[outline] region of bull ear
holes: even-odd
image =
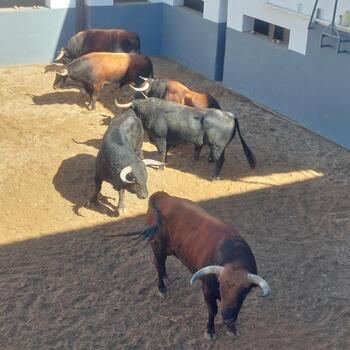
[[[261,296],[265,297],[269,295],[271,293],[271,289],[268,283],[261,277],[257,275],[253,274],[247,274],[248,280],[249,281],[254,284],[255,284],[261,288],[262,290],[262,294]]]
[[[190,281],[190,285],[193,285],[196,280],[206,275],[210,274],[214,274],[218,276],[218,278],[224,269],[224,267],[214,265],[216,266],[208,266],[197,271],[192,277]]]

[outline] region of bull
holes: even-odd
[[[207,93],[200,93],[189,89],[188,87],[177,81],[168,79],[163,79],[159,80],[150,78],[145,80],[150,84],[147,90],[142,93],[145,98],[153,97],[161,99],[168,101],[172,101],[177,103],[191,107],[204,108],[210,108],[221,109],[219,104],[215,98],[211,95]]]
[[[67,84],[68,77],[72,82],[78,86],[82,86],[83,91],[87,92],[90,98],[88,107],[90,110],[95,109],[96,102],[99,96],[100,91],[106,83],[118,84],[120,88],[127,84],[131,83],[139,85],[144,81],[138,76],[143,75],[148,77],[153,75],[153,66],[149,57],[137,54],[115,53],[104,53],[98,52],[84,55],[67,64],[55,63],[50,65],[45,68],[45,72],[52,71],[56,72],[56,77],[53,85],[54,89],[73,86]],[[148,87],[148,84],[144,84],[145,86],[141,90]]]
[[[103,181],[110,183],[119,193],[118,211],[121,215],[125,210],[124,199],[126,191],[136,194],[138,198],[143,199],[148,198],[147,183],[147,175],[146,166],[159,166],[164,164],[157,161],[149,159],[142,159],[143,128],[140,119],[130,110],[125,112],[119,117],[113,118],[103,138],[101,148],[97,155],[95,167],[95,191],[92,197],[88,203],[88,206],[93,205],[98,205],[98,196],[100,192]]]
[[[54,61],[62,63],[68,63],[73,60],[88,53],[95,52],[113,52],[136,53],[140,53],[140,40],[138,34],[122,29],[89,29],[80,32],[73,36],[68,42],[67,46],[61,49]]]
[[[202,283],[202,289],[209,316],[205,335],[206,339],[215,339],[215,328],[214,321],[218,311],[217,300],[221,300],[221,312],[224,324],[229,335],[239,335],[236,325],[236,321],[244,300],[252,289],[257,286],[262,289],[262,296],[268,296],[271,290],[269,284],[257,274],[257,268],[256,261],[251,249],[247,243],[239,234],[235,228],[212,216],[198,205],[189,200],[171,196],[164,192],[156,192],[149,199],[147,215],[147,228],[141,232],[123,234],[128,236],[135,235],[141,240],[146,238],[150,244],[154,254],[154,263],[157,271],[158,291],[161,296],[165,298],[167,290],[163,279],[167,277],[166,268],[166,257],[172,255],[179,259],[193,274],[190,282],[191,286],[199,279]]]
[[[243,138],[241,133],[238,119],[234,114],[214,109],[208,109],[192,108],[175,103],[154,98],[150,98],[146,100],[136,99],[130,105],[131,108],[142,121],[143,125],[149,136],[150,141],[156,146],[162,162],[167,163],[167,155],[170,145],[175,145],[181,142],[188,142],[194,144],[194,158],[198,161],[203,145],[208,145],[210,149],[210,157],[215,162],[215,166],[212,179],[218,179],[225,160],[225,150],[234,137],[237,131],[247,160],[251,168],[254,169],[256,165],[256,160],[253,154]],[[116,105],[119,107],[125,107],[125,105],[120,105],[116,99]]]

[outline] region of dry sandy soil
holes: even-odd
[[[127,215],[116,217],[117,194],[108,184],[104,184],[102,206],[95,210],[82,207],[92,194],[95,156],[109,119],[105,116],[121,113],[113,105],[114,92],[111,86],[106,87],[94,113],[86,109],[87,98],[76,90],[53,91],[52,86],[53,74],[43,75],[43,66],[39,65],[0,68],[0,343],[0,349],[305,349],[349,349],[350,310],[349,306],[350,222],[350,152],[254,105],[246,99],[169,60],[154,58],[156,76],[175,78],[199,90],[207,90],[217,97],[224,109],[237,113],[245,139],[255,153],[259,164],[256,173],[251,173],[238,140],[234,139],[228,150],[221,181],[209,182],[213,165],[207,163],[207,149],[197,163],[192,157],[192,147],[182,146],[171,151],[168,168],[163,172],[149,169],[149,193],[161,190],[196,201],[213,214],[237,227],[253,249],[258,263],[259,272],[271,285],[273,292],[268,299],[259,298],[259,290],[254,290],[246,300],[239,317],[240,338],[232,339],[226,335],[219,314],[216,321],[218,340],[209,342],[203,337],[207,315],[199,285],[189,288],[190,273],[175,259],[169,258],[168,300],[160,300],[156,294],[155,274],[150,248],[133,247],[126,240],[108,236],[143,226],[147,202],[127,193]],[[153,146],[144,142],[146,156],[158,159]],[[126,101],[132,96],[126,87],[122,100]]]

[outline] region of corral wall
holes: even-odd
[[[38,9],[33,9],[29,8],[18,11],[11,10],[7,11],[2,10],[0,13],[0,65],[26,64],[45,63],[53,59],[58,49],[64,46],[68,40],[75,32],[75,23],[76,13],[74,8],[64,9],[48,9],[44,8]]]
[[[213,80],[222,80],[222,73],[224,54],[224,50],[226,23],[217,23],[203,18],[201,13],[182,7],[175,7],[164,4],[163,10],[162,42],[161,44],[163,56],[176,60]]]
[[[350,76],[349,53],[337,54],[334,48],[320,48],[320,36],[325,27],[315,24],[309,34],[306,55],[302,55],[275,44],[268,40],[264,40],[257,36],[227,28],[226,49],[223,84],[244,95],[289,117],[315,132],[350,149],[350,120],[349,116],[350,112],[349,86]],[[350,43],[343,43],[343,49],[350,50]],[[350,38],[348,34],[342,32],[342,36]]]
[[[123,3],[112,6],[93,6],[89,7],[89,23],[91,28],[124,28],[128,30],[133,31],[139,34],[141,42],[141,53],[148,55],[161,55],[162,11],[162,4],[158,3],[153,4],[147,3],[133,3],[129,4]]]

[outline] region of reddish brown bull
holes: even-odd
[[[75,34],[69,41],[66,47],[61,49],[55,59],[56,62],[64,63],[66,64],[75,59],[83,55],[93,52],[113,52],[136,53],[140,53],[140,40],[138,34],[122,29],[88,29]]]
[[[104,53],[98,52],[88,54],[80,57],[71,62],[66,65],[57,63],[46,67],[45,72],[49,71],[53,71],[57,72],[53,87],[57,88],[71,87],[72,83],[66,85],[66,81],[68,77],[73,81],[73,87],[76,84],[83,87],[90,97],[89,109],[95,109],[95,105],[101,89],[107,82],[119,85],[120,88],[129,83],[141,84],[143,81],[139,76],[153,77],[153,68],[152,63],[149,57],[137,54],[115,53]]]
[[[147,83],[149,83],[149,86],[147,90],[143,92],[144,97],[154,97],[168,101],[174,102],[191,107],[206,108],[210,108],[221,109],[219,104],[213,96],[207,93],[200,93],[189,89],[188,87],[177,81],[168,79],[155,80],[153,79],[146,79]]]
[[[166,257],[174,254],[193,274],[191,281],[191,286],[197,279],[201,279],[204,298],[208,308],[209,316],[207,327],[206,338],[215,339],[215,333],[214,320],[218,310],[217,300],[221,300],[222,317],[227,330],[230,335],[238,335],[235,323],[244,300],[253,287],[258,286],[263,290],[263,296],[267,296],[270,292],[270,288],[267,282],[257,274],[256,260],[249,246],[233,227],[210,215],[198,205],[188,200],[171,196],[164,192],[157,192],[150,197],[147,218],[148,228],[141,233],[132,233],[128,235],[138,234],[144,238],[148,238],[154,253],[154,260],[158,276],[158,289],[161,296],[166,296],[166,287],[163,280],[166,276]]]

